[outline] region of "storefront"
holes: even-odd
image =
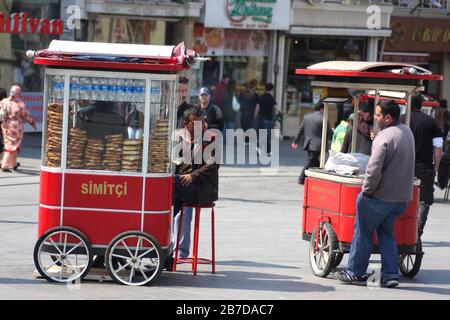
[[[230,75],[237,83],[238,87],[242,87],[246,82],[257,81],[257,90],[261,92],[266,82],[273,82],[274,56],[277,30],[287,30],[289,26],[290,9],[291,7],[290,0],[257,0],[249,1],[205,0],[205,14],[204,23],[197,23],[194,30],[195,45],[194,50],[211,59],[203,63],[197,74],[197,84],[213,88],[225,74]]]
[[[89,24],[88,31],[88,41],[98,42],[119,43],[149,44],[156,45],[170,45],[184,41],[188,47],[192,46],[193,22],[199,18],[203,3],[191,2],[179,3],[178,1],[136,0],[137,1],[121,0],[86,0],[86,10],[88,17]]]
[[[277,93],[288,116],[283,120],[282,135],[289,138],[296,134],[305,114],[311,112],[314,104],[321,99],[321,90],[311,87],[311,80],[295,76],[295,68],[306,68],[310,65],[321,62],[334,60],[369,61],[377,61],[383,38],[389,37],[391,33],[389,27],[389,18],[393,7],[380,5],[379,25],[372,29],[368,27],[368,19],[372,16],[366,11],[368,7],[352,3],[344,4],[330,3],[326,1],[313,5],[306,1],[294,0],[293,5],[291,26],[288,32],[278,36],[279,51],[277,64],[281,66],[283,71],[277,74]],[[335,105],[330,108],[330,125],[333,126],[342,118],[345,105]]]
[[[0,2],[0,87],[8,91],[11,86],[15,84],[21,86],[24,101],[26,102],[33,117],[35,118],[38,130],[40,130],[42,119],[42,97],[43,71],[32,64],[26,56],[26,50],[38,50],[47,46],[54,39],[58,39],[64,32],[64,23],[60,18],[60,1],[56,0],[6,0]],[[32,128],[27,124],[24,129],[29,132]]]
[[[437,99],[450,98],[450,79],[447,78],[450,76],[450,21],[447,19],[421,19],[405,17],[392,17],[391,24],[392,32],[392,36],[386,40],[382,56],[382,60],[388,62],[402,62],[420,65],[436,74],[444,74],[444,81],[441,83],[425,82],[426,89],[425,93]]]

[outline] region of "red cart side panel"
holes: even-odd
[[[145,211],[161,211],[170,210],[172,205],[173,176],[169,177],[146,177],[145,200]]]
[[[166,247],[170,245],[171,241],[171,230],[172,222],[171,213],[167,213],[163,214],[144,214],[144,232],[152,236],[157,240],[161,247]]]
[[[321,209],[333,212],[339,212],[340,196],[341,184],[336,183],[317,179],[310,179],[307,186],[308,190],[308,197],[306,205],[313,208]]]
[[[113,212],[103,211],[71,210],[65,209],[63,212],[63,224],[64,226],[76,228],[86,235],[93,245],[108,245],[114,237],[126,231],[140,231],[141,227],[141,213]]]
[[[340,207],[340,211],[342,214],[351,215],[356,215],[356,202],[358,194],[361,192],[361,186],[357,185],[342,185],[341,190],[340,199],[341,197]]]
[[[318,210],[309,208],[305,208],[304,211],[304,218],[303,233],[307,233],[311,234],[313,231],[318,222],[318,220],[321,214],[322,214],[322,210]]]
[[[40,203],[45,205],[56,206],[60,206],[61,202],[61,198],[62,174],[59,172],[55,173],[55,172],[40,171]]]
[[[402,239],[396,235],[397,244],[400,245],[414,245],[417,243],[418,237],[418,218],[411,218],[408,217],[404,218],[399,218],[396,224],[401,224],[402,226],[403,235]]]
[[[337,235],[339,242],[350,243],[352,242],[354,230],[355,216],[353,215],[348,216],[346,215],[341,215],[340,218],[339,230],[337,233]]]
[[[137,177],[105,175],[77,174],[69,173],[65,175],[64,206],[69,207],[95,208],[133,210],[142,210],[142,195],[143,177]]]
[[[51,229],[60,226],[60,209],[51,209],[40,206],[39,208],[38,225],[38,236],[39,238],[42,234]]]
[[[415,218],[419,216],[419,186],[413,186],[413,198],[409,203],[407,208],[402,216],[402,217]]]

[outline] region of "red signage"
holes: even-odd
[[[64,32],[64,22],[59,19],[54,19],[50,20],[45,18],[31,18],[27,12],[16,13],[12,13],[9,17],[4,13],[0,11],[0,33],[30,33],[34,34],[39,33],[39,34],[62,35]]]

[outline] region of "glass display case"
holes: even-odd
[[[175,112],[171,106],[175,106],[176,76],[161,75],[161,79],[155,79],[144,75],[119,73],[80,72],[74,71],[60,75],[56,69],[46,74],[47,109],[45,128],[43,167],[63,167],[68,170],[90,170],[135,173],[172,173],[170,157],[171,144],[170,133],[174,123]]]

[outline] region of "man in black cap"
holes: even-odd
[[[415,177],[420,178],[420,192],[419,225],[419,238],[423,233],[430,207],[433,203],[434,199],[434,183],[435,173],[438,169],[442,153],[443,145],[442,133],[437,124],[436,120],[430,116],[421,112],[423,99],[421,94],[416,94],[411,97],[411,113],[410,128],[413,133],[415,140]],[[405,115],[401,115],[401,120],[404,124],[405,120]]]
[[[364,154],[371,155],[372,142],[371,133],[373,126],[374,104],[374,99],[368,99],[368,100],[359,104],[358,113],[358,120],[357,137],[356,148],[355,152]],[[353,125],[349,125],[343,141],[341,152],[346,153],[350,153],[351,151],[353,128]]]
[[[223,114],[221,110],[218,106],[211,103],[211,95],[210,90],[206,87],[202,87],[199,92],[200,107],[203,112],[205,117],[205,121],[208,125],[208,129],[216,129],[222,131],[224,127],[224,119]]]

